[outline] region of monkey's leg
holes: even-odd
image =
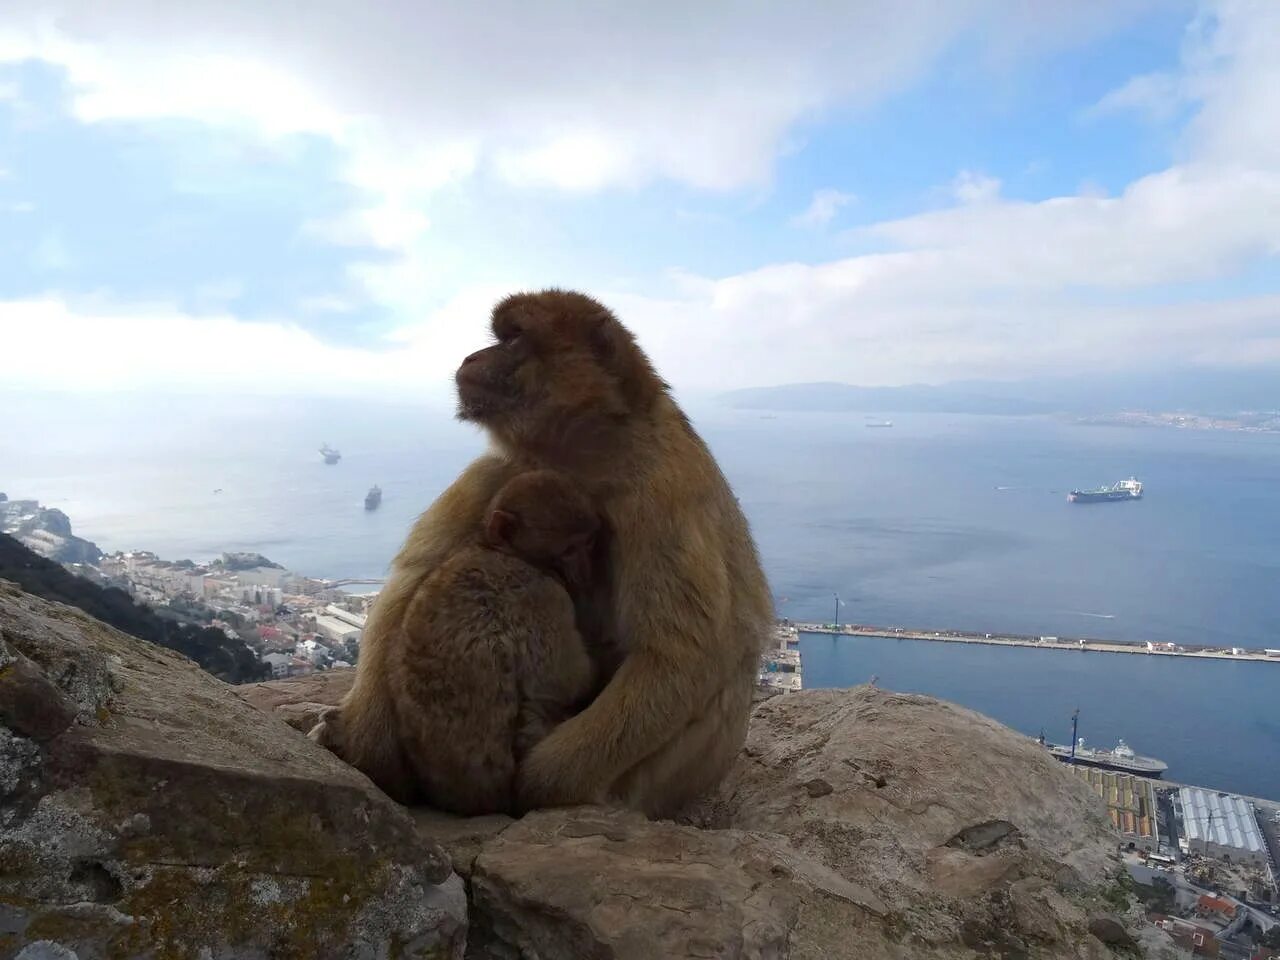
[[[752,676],[734,678],[712,697],[705,711],[675,734],[669,741],[622,776],[610,791],[611,797],[631,808],[641,810],[651,817],[671,816],[684,806],[711,790],[725,776],[744,743],[751,705]]]

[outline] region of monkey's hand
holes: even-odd
[[[321,713],[318,721],[306,735],[311,740],[333,751],[338,752],[338,739],[337,732],[340,727],[340,711],[338,707],[331,707]]]
[[[608,784],[598,781],[591,776],[592,770],[580,761],[567,734],[573,732],[566,729],[567,721],[536,745],[526,757],[517,774],[516,795],[516,806],[519,813],[541,808],[605,803]]]

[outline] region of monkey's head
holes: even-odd
[[[467,357],[456,372],[460,419],[481,424],[504,446],[550,463],[568,466],[584,456],[603,453],[635,433],[633,425],[667,389],[632,336],[606,307],[590,297],[571,291],[550,290],[512,295],[496,305],[490,322],[496,343]]]
[[[549,470],[535,470],[518,475],[502,487],[491,502],[485,521],[485,540],[492,547],[514,555],[538,567],[561,577],[570,588],[585,586],[591,574],[592,549],[601,525],[600,516],[582,489],[563,474]]]

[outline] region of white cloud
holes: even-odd
[[[72,353],[74,377],[92,378],[106,356],[120,384],[175,378],[172,356],[199,355],[203,360],[182,375],[214,384],[264,380],[307,392],[443,389],[460,357],[485,342],[485,320],[492,303],[506,292],[547,282],[511,264],[493,264],[483,283],[453,284],[450,302],[436,307],[448,268],[422,240],[424,196],[482,170],[530,187],[593,189],[666,177],[704,188],[726,188],[767,179],[774,154],[792,126],[834,100],[867,102],[909,78],[950,36],[989,6],[973,0],[932,9],[843,4],[823,19],[793,8],[753,8],[736,19],[704,4],[687,9],[678,32],[644,4],[610,12],[556,5],[494,13],[481,43],[469,8],[431,13],[430,31],[409,6],[392,28],[377,18],[334,18],[328,5],[263,45],[272,5],[176,6],[162,28],[141,15],[138,3],[113,4],[111,29],[85,6],[62,24],[66,36],[90,37],[83,50],[60,34],[43,49],[68,67],[86,117],[210,109],[274,135],[304,128],[324,133],[350,149],[349,177],[375,195],[367,210],[323,227],[335,241],[366,237],[405,255],[391,263],[361,266],[356,277],[414,321],[399,330],[382,352],[332,347],[286,324],[260,326],[163,312],[134,316],[42,302],[3,306],[6,318],[25,318],[19,337],[47,331]],[[1245,264],[1280,255],[1280,114],[1270,104],[1280,86],[1280,3],[1225,0],[1208,8],[1188,37],[1183,67],[1165,80],[1129,84],[1104,102],[1107,109],[1152,104],[1169,95],[1194,111],[1177,164],[1137,179],[1112,197],[1092,190],[1033,202],[1003,196],[998,179],[963,170],[949,186],[944,208],[873,225],[858,232],[881,251],[821,264],[781,263],[721,278],[675,275],[665,299],[648,287],[596,291],[633,327],[665,375],[684,390],[803,380],[894,383],[1185,362],[1280,362],[1280,296],[1173,303],[1147,294],[1175,284],[1230,278]],[[177,36],[197,36],[206,49],[270,64],[291,79],[258,101],[221,94],[192,72],[167,91],[135,91],[158,67],[128,59]],[[483,72],[475,68],[477,48],[488,51]]]
[[[1195,363],[1280,364],[1280,295],[1194,300],[1176,292],[1187,282],[1229,281],[1246,265],[1280,257],[1280,114],[1260,101],[1280,89],[1280,4],[1226,1],[1197,24],[1187,45],[1183,71],[1170,80],[1198,111],[1188,127],[1184,161],[1134,181],[1113,198],[1094,190],[1033,202],[1003,198],[997,180],[965,171],[951,185],[957,205],[874,225],[858,234],[887,247],[883,252],[821,264],[778,264],[685,288],[688,294],[675,305],[631,304],[636,324],[653,339],[663,370],[678,382],[724,385],[830,379],[864,383],[940,382],[963,377],[1017,378],[1047,373]],[[706,356],[726,356],[724,367],[706,365]]]
[[[958,201],[965,204],[975,204],[993,200],[998,197],[1001,185],[1001,180],[971,171],[966,170],[960,172],[952,183],[952,192]]]
[[[1217,15],[1206,15],[1197,23],[1199,34],[1187,51],[1184,86],[1189,99],[1199,104],[1199,110],[1187,133],[1189,148],[1198,159],[1225,164],[1254,164],[1273,168],[1280,167],[1280,110],[1276,110],[1276,97],[1280,87],[1280,4],[1267,0],[1223,0],[1208,7]]]
[[[660,178],[715,192],[765,184],[799,126],[831,107],[866,107],[912,81],[957,37],[980,38],[1008,60],[1078,40],[1145,7],[1149,0],[1086,5],[1065,19],[1052,9],[1011,12],[1002,0],[831,3],[813,0],[787,5],[581,3],[565,0],[536,4],[507,0],[472,6],[385,0],[362,6],[347,0],[316,0],[303,15],[281,4],[202,0],[157,6],[150,0],[9,0],[0,34],[0,63],[36,57],[66,70],[74,112],[84,121],[192,119],[266,139],[313,133],[333,140],[346,155],[345,177],[367,194],[360,209],[306,229],[336,244],[373,244],[398,255],[394,261],[360,265],[352,273],[373,297],[409,317],[453,290],[428,242],[432,193],[481,172],[518,186],[581,192],[613,187],[636,188]]]
[[[188,118],[255,130],[266,137],[312,132],[332,137],[356,154],[355,166],[381,159],[467,151],[472,162],[445,165],[450,177],[474,170],[477,160],[513,183],[585,190],[664,177],[703,188],[728,189],[765,181],[791,127],[834,104],[868,105],[916,77],[946,45],[977,24],[979,35],[1025,57],[1064,41],[1071,31],[1040,28],[1062,19],[1050,9],[1012,16],[998,0],[831,3],[815,0],[787,5],[580,3],[564,0],[535,4],[504,0],[479,6],[426,4],[386,0],[366,6],[343,0],[317,0],[302,17],[286,5],[202,0],[158,7],[149,0],[118,0],[107,7],[92,0],[9,0],[0,34],[0,62],[35,57],[64,67],[72,84],[74,109],[83,120]],[[1069,19],[1085,32],[1143,9],[1147,0],[1128,0],[1080,10]]]
[[[1280,90],[1280,4],[1267,0],[1206,0],[1188,29],[1180,71],[1137,76],[1105,95],[1093,109],[1093,114],[1132,110],[1148,113],[1158,119],[1168,119],[1181,108],[1194,107],[1197,111],[1186,131],[1185,145],[1190,158],[1233,165],[1280,165],[1280,112],[1275,109],[1276,92]]]
[[[127,307],[91,302],[70,302],[53,296],[0,303],[0,327],[9,361],[0,372],[0,386],[63,389],[75,391],[129,390],[246,390],[266,394],[298,394],[369,395],[446,390],[437,365],[428,364],[429,376],[414,373],[424,359],[407,350],[382,352],[329,345],[289,323],[246,323],[228,315],[192,317],[165,305],[135,305]]]
[[[985,5],[969,0],[941,13],[922,1],[898,11],[879,4],[745,11],[714,4],[678,8],[679,30],[654,6],[502,3],[475,9],[383,1],[371,10],[341,1],[314,3],[305,18],[274,4],[198,2],[169,7],[162,17],[148,0],[121,0],[108,10],[90,0],[18,0],[10,4],[0,36],[0,60],[35,57],[64,66],[74,89],[74,110],[83,120],[194,117],[206,122],[253,127],[266,136],[321,132],[358,149],[364,137],[395,136],[402,147],[430,151],[458,142],[482,143],[497,172],[514,181],[583,189],[663,175],[703,186],[734,187],[766,177],[779,137],[797,118],[839,97],[874,98],[909,77]],[[842,43],[813,43],[818,22]]]
[[[924,286],[942,295],[944,291],[1051,289],[1073,286],[1097,288],[1132,288],[1220,277],[1249,258],[1280,252],[1280,171],[1198,164],[1173,167],[1133,182],[1120,197],[1066,196],[1035,203],[1003,200],[967,205],[875,225],[867,232],[916,253],[911,261],[917,290]]]
[[[854,195],[837,190],[828,188],[815,191],[808,207],[790,221],[794,226],[807,227],[817,227],[829,223],[842,208],[855,200]]]
[[[305,314],[335,314],[352,313],[357,307],[350,300],[334,295],[321,295],[305,298],[299,302],[298,307],[299,312]]]
[[[1144,113],[1158,120],[1166,120],[1172,117],[1178,108],[1185,103],[1184,93],[1175,74],[1155,73],[1133,77],[1120,87],[1109,92],[1088,111],[1087,115],[1093,117],[1129,111]]]

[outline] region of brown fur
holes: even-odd
[[[406,777],[386,687],[389,649],[400,628],[415,630],[413,598],[423,581],[468,542],[493,493],[517,473],[535,466],[560,469],[585,486],[608,525],[608,606],[595,612],[605,655],[616,650],[622,663],[588,709],[564,722],[532,750],[520,771],[520,804],[529,807],[615,800],[653,814],[669,813],[719,781],[743,743],[754,675],[774,615],[770,595],[745,518],[715,462],[632,337],[604,306],[579,293],[552,291],[511,296],[494,307],[492,324],[498,343],[467,358],[458,370],[459,416],[487,427],[495,450],[472,463],[415,524],[366,626],[355,685],[343,704],[344,747],[381,784]]]
[[[591,577],[586,561],[599,521],[588,500],[562,476],[544,470],[518,475],[497,493],[487,515],[483,537],[478,523],[471,544],[458,550],[422,580],[409,603],[403,623],[386,641],[384,690],[390,697],[403,766],[401,779],[384,782],[379,768],[367,768],[359,754],[347,758],[404,803],[416,799],[463,816],[513,811],[516,764],[589,694],[594,670],[575,624],[575,608],[570,594],[584,591]],[[333,728],[336,733],[344,722],[339,714]]]

